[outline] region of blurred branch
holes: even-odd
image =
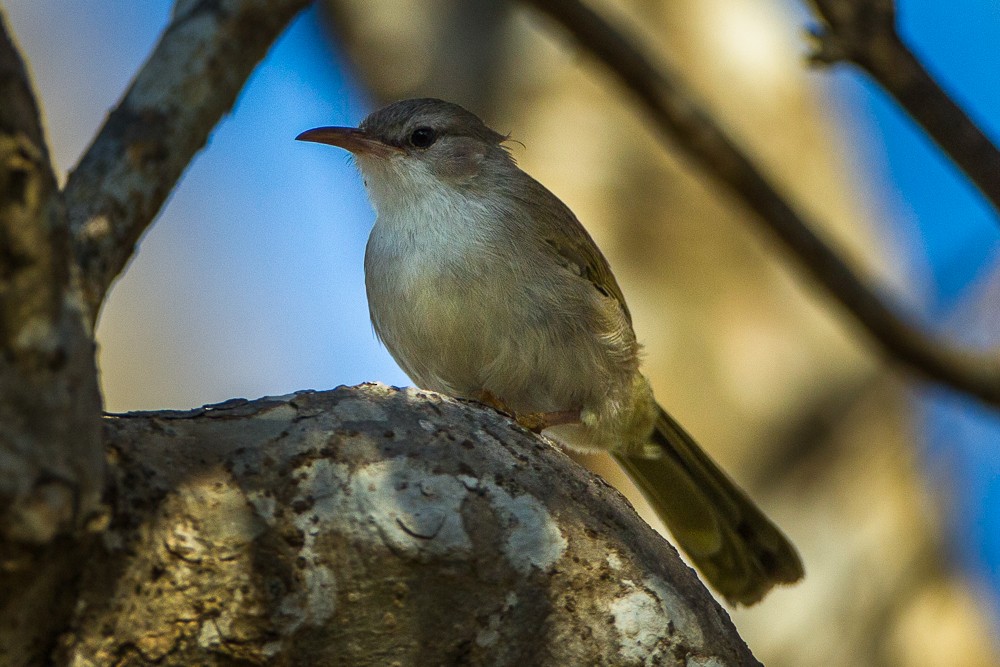
[[[901,320],[831,247],[812,232],[812,226],[787,203],[750,160],[669,72],[654,65],[649,57],[618,29],[577,0],[523,0],[558,21],[582,47],[607,66],[644,105],[661,133],[749,208],[782,241],[809,274],[866,329],[886,354],[928,377],[979,398],[995,406],[1000,406],[1000,367],[995,354],[979,355],[933,339]]]
[[[5,135],[24,134],[27,140],[34,144],[44,156],[48,167],[48,157],[41,125],[39,112],[23,62],[16,47],[7,31],[4,15],[0,12],[0,99],[4,99],[4,104],[0,106],[0,131]],[[49,174],[55,182],[54,176],[49,168]]]
[[[92,323],[96,319],[104,294],[133,253],[139,237],[149,225],[195,153],[204,146],[211,130],[231,107],[251,72],[292,17],[308,4],[308,0],[220,0],[212,3],[177,0],[169,26],[117,108],[113,111],[67,182],[65,194],[77,256],[82,269],[84,292]]]
[[[1000,214],[1000,153],[983,132],[948,95],[902,41],[896,29],[896,14],[893,0],[809,0],[811,5],[823,24],[814,34],[819,44],[811,59],[816,63],[827,64],[843,61],[853,63],[865,71],[891,95],[966,175]]]
[[[46,218],[57,188],[44,139],[39,112],[24,65],[0,15],[0,116],[0,277],[0,345],[7,350],[12,350],[24,327],[37,319],[51,325],[58,311],[58,289],[60,281],[52,275],[54,257]]]
[[[70,555],[68,534],[85,543],[81,530],[98,509],[104,478],[104,461],[99,422],[100,404],[93,343],[79,307],[80,301],[69,254],[68,227],[44,138],[39,111],[24,63],[0,13],[0,664],[32,664],[9,657],[27,647],[55,636],[71,605],[58,608],[55,603],[73,588],[73,575],[81,562]]]
[[[99,398],[91,337],[80,312],[77,288],[70,267],[68,229],[44,139],[40,115],[24,64],[0,14],[0,248],[0,551],[0,574],[18,570],[7,559],[26,555],[20,547],[43,544],[78,525],[97,505],[102,481],[103,455],[99,438]],[[0,611],[0,635],[6,626],[8,616]],[[4,599],[3,579],[0,575],[0,599]]]
[[[403,34],[387,30],[381,13],[373,10],[373,3],[354,0],[320,0],[321,18],[339,52],[347,56],[367,90],[382,105],[401,98],[432,96],[458,103],[471,109],[496,109],[506,97],[499,78],[509,37],[510,16],[513,10],[513,4],[491,0],[452,0],[444,2],[424,3],[421,9],[422,19],[408,27]],[[413,77],[413,71],[401,72],[399,66],[388,65],[398,59],[403,59],[421,74]]]

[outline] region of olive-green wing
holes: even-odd
[[[631,317],[622,292],[606,259],[589,234],[571,210],[543,186],[529,176],[525,175],[528,182],[524,190],[530,194],[526,197],[539,211],[539,218],[552,222],[551,227],[542,231],[544,240],[552,250],[556,260],[569,270],[591,282],[597,290],[617,301],[631,326]]]

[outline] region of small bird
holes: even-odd
[[[509,138],[489,128],[476,115],[453,103],[429,98],[398,101],[371,114],[357,127],[321,127],[303,132],[296,139],[338,146],[353,153],[377,217],[367,244],[364,264],[367,295],[373,329],[401,367],[418,386],[457,397],[477,400],[513,415],[522,424],[581,452],[609,451],[639,487],[680,545],[712,586],[731,603],[748,605],[760,600],[774,584],[796,582],[804,574],[794,546],[655,400],[649,382],[640,372],[640,352],[625,299],[605,257],[569,208],[546,188],[520,169],[503,144]]]

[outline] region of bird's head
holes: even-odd
[[[319,127],[299,134],[298,140],[334,145],[353,153],[376,208],[380,210],[391,201],[408,200],[435,194],[440,188],[477,191],[481,176],[516,167],[512,159],[502,145],[507,137],[489,128],[474,114],[455,104],[432,98],[423,98],[399,101],[374,112],[362,121],[359,127]]]

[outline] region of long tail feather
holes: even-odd
[[[748,605],[757,602],[776,584],[796,582],[804,575],[803,566],[794,546],[748,497],[709,457],[683,428],[661,408],[657,420],[653,440],[662,450],[660,458],[640,458],[614,454],[615,458],[637,485],[683,549],[712,586],[730,602]]]

